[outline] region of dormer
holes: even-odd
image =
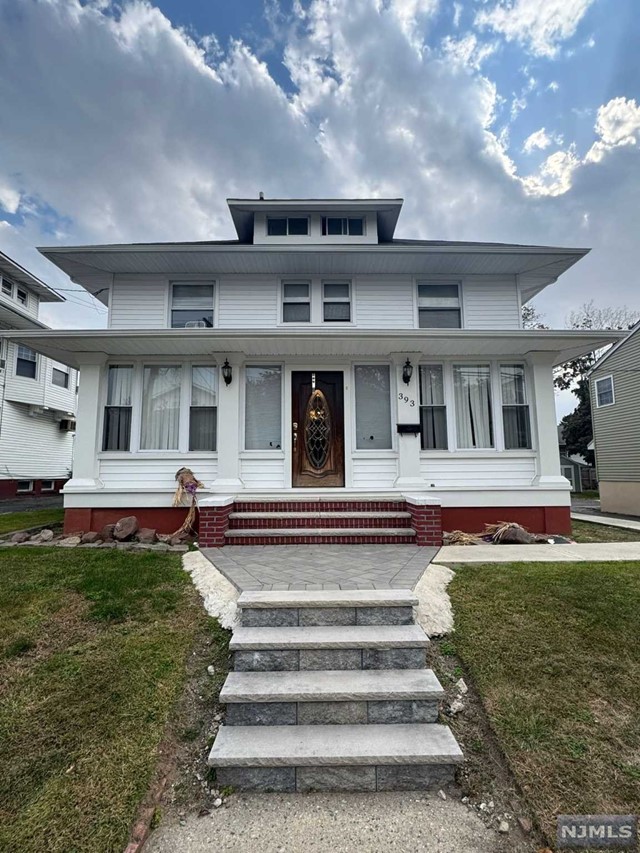
[[[238,199],[228,199],[227,202],[241,243],[264,245],[309,245],[326,246],[388,243],[392,240],[403,199],[261,199],[256,200]]]

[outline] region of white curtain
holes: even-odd
[[[493,430],[491,404],[491,392],[490,369],[488,365],[462,365],[454,367],[455,414],[458,448],[486,448],[493,447]]]
[[[109,366],[108,374],[107,405],[110,406],[131,407],[132,403],[132,390],[133,370],[132,366],[118,365]]]
[[[178,449],[178,440],[180,403],[181,369],[179,365],[144,366],[143,386],[141,441],[141,449],[154,450]]]
[[[390,373],[388,365],[364,365],[355,367],[356,429],[356,449],[391,449],[390,379]]]
[[[422,442],[422,449],[448,449],[446,410],[444,396],[443,366],[437,365],[421,365],[419,369],[420,381],[420,407]]]
[[[281,368],[277,366],[256,366],[245,368],[245,448],[248,450],[281,449]]]
[[[211,366],[192,366],[191,404],[190,411],[189,440],[189,450],[194,451],[216,451],[217,433],[217,367]]]

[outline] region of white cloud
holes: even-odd
[[[553,133],[549,134],[544,127],[529,135],[524,142],[522,149],[523,153],[530,153],[537,149],[544,150],[553,144],[562,145],[563,139],[561,135]]]
[[[10,214],[14,214],[18,211],[21,197],[20,192],[8,184],[0,181],[0,207],[7,211]]]
[[[537,196],[558,196],[568,192],[572,185],[572,176],[581,163],[574,150],[558,151],[546,158],[536,174],[523,179],[522,183],[528,193]]]
[[[490,9],[481,9],[476,16],[476,26],[491,28],[504,36],[507,41],[516,41],[528,48],[534,55],[552,57],[557,54],[560,43],[571,37],[594,0],[500,0]]]
[[[619,97],[611,100],[606,104],[600,107],[597,114],[595,128],[604,146],[613,147],[621,145],[635,145],[637,141],[636,134],[640,133],[640,107],[635,100]]]
[[[452,61],[474,70],[479,70],[483,62],[496,51],[496,47],[495,43],[485,42],[480,42],[474,34],[470,33],[459,39],[456,39],[448,35],[442,41],[442,49],[445,56]]]

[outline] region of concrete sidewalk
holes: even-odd
[[[640,532],[640,520],[636,521],[631,519],[614,516],[610,516],[599,514],[589,514],[577,512],[571,512],[571,518],[579,521],[633,530]]]
[[[448,565],[461,563],[548,562],[565,562],[584,561],[593,562],[616,561],[640,561],[640,541],[636,542],[604,543],[584,543],[553,545],[485,545],[463,546],[443,546],[433,560],[434,564]]]

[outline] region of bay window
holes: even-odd
[[[443,366],[438,364],[428,364],[419,366],[420,397],[421,450],[448,449],[447,426],[447,417],[444,392],[444,385]]]
[[[195,366],[191,367],[191,391],[189,433],[189,451],[215,451],[217,439],[217,368],[213,366]]]
[[[145,365],[143,369],[143,377],[140,448],[144,450],[179,450],[179,427],[181,380],[181,365]]]
[[[390,370],[388,365],[360,365],[355,367],[356,436],[356,449],[392,449],[390,395]]]
[[[453,365],[456,434],[458,449],[486,448],[494,448],[494,437],[491,389],[491,366],[487,365]]]
[[[501,389],[505,449],[531,449],[531,437],[529,407],[527,399],[525,375],[525,369],[523,365],[511,364],[501,364],[499,369]]]
[[[131,435],[133,371],[133,365],[112,365],[108,367],[107,378],[107,396],[104,414],[103,443],[101,448],[105,451],[129,451]]]
[[[245,450],[280,450],[282,445],[281,434],[281,415],[282,371],[280,366],[246,366],[245,371]]]

